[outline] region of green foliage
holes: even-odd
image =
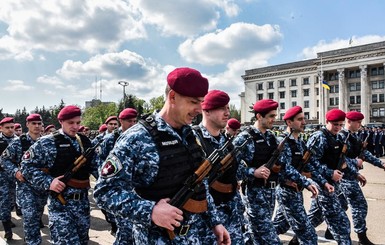
[[[118,109],[115,103],[111,103],[107,104],[106,103],[102,103],[94,107],[90,107],[85,110],[83,114],[82,123],[82,125],[88,126],[92,130],[97,130],[101,124],[103,124],[106,119],[110,116],[114,116],[112,115],[118,116]]]
[[[230,118],[234,118],[238,120],[239,122],[241,119],[240,110],[237,109],[235,105],[231,104],[230,105]]]

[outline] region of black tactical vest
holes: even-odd
[[[57,152],[56,158],[54,164],[49,170],[51,176],[56,177],[64,174],[70,170],[71,166],[75,161],[81,154],[80,152],[75,149],[70,140],[63,135],[59,133],[54,134],[54,139]],[[90,163],[93,158],[93,155],[87,159],[87,162],[75,173],[72,178],[78,180],[88,180],[90,175],[91,170]],[[79,134],[84,150],[86,150],[90,147],[92,147],[90,140],[86,136]]]
[[[1,155],[6,148],[7,148],[8,144],[8,142],[5,137],[1,135],[0,138],[0,153]]]
[[[32,144],[32,142],[28,140],[27,136],[26,134],[22,134],[19,138],[21,143],[22,151],[23,154],[29,149]]]
[[[342,150],[342,143],[336,139],[336,137],[331,134],[327,129],[323,128],[321,130],[326,137],[327,141],[328,148],[325,151],[321,159],[320,160],[322,164],[326,164],[330,169],[336,170],[338,165],[340,154]]]
[[[302,160],[303,156],[303,154],[299,148],[295,140],[289,138],[287,141],[289,145],[292,155],[292,159],[291,164],[295,169],[299,170],[300,164]],[[302,147],[304,147],[303,141],[302,143],[301,141]],[[307,148],[302,148],[305,149]]]
[[[216,205],[220,205],[222,203],[227,203],[227,202],[232,200],[236,192],[237,184],[236,174],[238,165],[239,164],[235,161],[229,169],[221,176],[216,180],[219,182],[225,184],[231,184],[232,186],[232,190],[234,190],[230,193],[223,193],[213,189],[214,188],[210,188],[210,193],[212,196]],[[210,141],[206,138],[204,138],[201,130],[199,126],[195,127],[193,127],[194,129],[197,133],[199,137],[203,147],[206,154],[206,156],[208,156],[214,151],[214,147],[212,146]]]
[[[363,143],[360,138],[356,137],[356,135],[351,134],[348,139],[349,143],[350,143],[346,153],[346,156],[349,158],[354,159],[359,156],[363,146]],[[349,132],[345,130],[343,130],[339,132],[345,136],[345,138],[347,137]]]
[[[160,157],[159,170],[154,182],[150,186],[137,188],[135,190],[140,196],[148,200],[157,201],[164,198],[171,198],[182,188],[184,183],[194,172],[200,165],[204,159],[204,155],[201,147],[197,144],[196,139],[192,131],[187,137],[186,140],[188,144],[188,147],[184,145],[181,141],[168,133],[164,131],[158,131],[154,116],[150,115],[142,118],[139,122],[147,129],[153,138],[156,145]],[[205,188],[202,184],[192,197],[192,199],[200,201],[206,199]]]

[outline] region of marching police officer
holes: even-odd
[[[237,119],[233,118],[232,118],[230,119],[229,119],[225,128],[225,133],[227,137],[236,136],[240,131],[241,124],[240,123]]]
[[[60,201],[56,194],[50,195],[48,208],[51,237],[54,244],[88,244],[89,237],[88,233],[90,226],[90,206],[88,198],[88,190],[90,187],[90,183],[89,179],[90,173],[97,177],[97,164],[93,160],[93,156],[88,157],[83,165],[76,165],[79,170],[73,170],[75,161],[84,152],[92,146],[90,140],[85,136],[77,133],[80,126],[81,118],[81,110],[76,106],[69,105],[64,107],[58,114],[58,119],[62,128],[55,133],[41,137],[24,155],[21,168],[24,178],[34,186],[44,190],[56,193],[60,193]],[[69,180],[64,183],[62,177],[72,170],[74,171]]]
[[[207,221],[210,227],[216,235],[219,243],[230,244],[229,234],[216,216],[216,211],[214,203],[206,193],[205,185],[201,185],[189,200],[193,205],[184,205],[182,210],[167,203],[182,187],[186,179],[193,174],[204,158],[201,148],[198,144],[190,126],[194,118],[201,113],[201,103],[208,90],[208,80],[201,75],[199,71],[189,68],[177,68],[167,76],[166,101],[161,111],[145,117],[132,127],[122,134],[105,162],[95,188],[94,196],[98,205],[117,216],[127,219],[134,224],[134,238],[136,243],[141,244],[203,244],[202,235],[207,233],[204,229],[203,221]],[[164,229],[175,232],[176,237],[171,241]]]
[[[2,155],[2,160],[4,168],[10,176],[16,179],[16,186],[17,202],[21,209],[23,216],[24,242],[30,245],[41,244],[42,240],[40,232],[40,228],[45,227],[41,220],[42,215],[44,211],[44,207],[47,201],[48,193],[42,189],[36,189],[26,182],[20,170],[20,164],[23,155],[29,148],[40,136],[42,125],[42,117],[38,114],[30,114],[26,119],[26,125],[28,129],[27,133],[12,141]]]

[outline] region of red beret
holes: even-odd
[[[241,126],[240,122],[236,119],[234,118],[232,118],[228,120],[227,124],[231,129],[236,130],[240,128]]]
[[[14,129],[16,129],[21,128],[21,124],[17,123],[14,124]]]
[[[258,101],[254,104],[253,109],[256,113],[266,113],[273,110],[276,110],[278,106],[278,102],[275,101],[271,99],[263,99]]]
[[[229,103],[230,99],[227,93],[224,92],[219,90],[212,90],[207,93],[208,94],[204,97],[204,101],[201,103],[203,111],[204,110],[209,110],[214,109],[225,106]]]
[[[0,125],[2,125],[6,123],[14,123],[14,118],[10,117],[6,117],[4,118],[0,121]]]
[[[351,120],[354,121],[362,120],[364,119],[364,115],[360,112],[356,111],[351,111],[347,113],[346,114],[346,118]]]
[[[119,115],[119,119],[127,119],[136,118],[137,116],[137,111],[135,109],[131,108],[127,108],[122,111],[121,111]]]
[[[34,121],[42,121],[41,115],[39,114],[30,114],[26,119],[27,122]]]
[[[117,116],[111,116],[107,118],[105,122],[105,124],[108,124],[109,121],[114,120],[118,120]]]
[[[283,118],[283,120],[291,119],[293,118],[298,114],[302,112],[302,108],[299,106],[295,106],[291,108],[285,113],[285,114]]]
[[[48,125],[44,130],[44,132],[47,132],[49,129],[54,128],[55,128],[55,126],[51,124],[52,125]]]
[[[182,95],[190,97],[203,97],[207,94],[209,85],[207,78],[203,77],[200,72],[194,69],[183,67],[181,68],[177,68],[168,74],[167,79],[168,84],[172,90]]]
[[[99,131],[101,133],[107,130],[107,128],[106,124],[102,124],[99,128],[98,132]]]
[[[329,110],[326,114],[326,120],[333,122],[338,121],[344,121],[345,119],[346,114],[342,110],[336,109],[333,109]]]
[[[81,116],[81,111],[79,107],[72,105],[68,105],[70,106],[65,106],[59,113],[57,117],[59,121],[60,120],[65,120],[73,118],[79,116]]]
[[[79,127],[78,132],[84,132],[85,130],[85,125],[84,127],[83,125]]]

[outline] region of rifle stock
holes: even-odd
[[[292,131],[294,130],[291,129],[289,134],[282,140],[272,154],[272,155],[269,160],[264,166],[275,173],[279,173],[281,166],[279,166],[276,164],[282,151],[283,151],[284,145],[288,139],[292,134]]]
[[[339,159],[337,166],[337,170],[339,170],[341,171],[347,167],[346,160],[347,145],[350,135],[350,133],[349,132],[345,140],[340,154]]]
[[[360,153],[358,157],[359,158],[363,160],[364,161],[365,161],[365,157],[364,153],[367,147],[368,141],[368,139],[370,135],[369,132],[367,136],[365,139],[362,143],[362,147],[360,151]]]

